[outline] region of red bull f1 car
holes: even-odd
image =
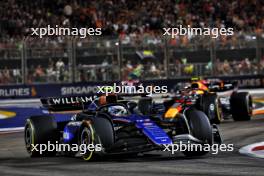
[[[208,116],[210,121],[213,123],[219,124],[223,119],[231,117],[236,121],[250,120],[251,119],[253,107],[251,95],[247,92],[239,92],[236,83],[232,83],[227,81],[222,81],[218,79],[204,80],[197,79],[193,79],[190,85],[186,87],[182,90],[177,93],[177,96],[184,96],[188,94],[196,95],[196,104],[198,109],[204,112]]]

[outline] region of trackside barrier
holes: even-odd
[[[96,93],[98,90],[97,86],[101,86],[106,85],[110,86],[115,83],[119,84],[119,82],[86,82],[84,83],[75,83],[53,84],[43,84],[21,85],[12,85],[0,86],[0,99],[6,99],[33,98],[61,96],[70,96]],[[237,76],[227,77],[229,76],[223,77],[208,77],[211,78],[218,78],[222,80],[227,80],[234,81],[238,82],[238,86],[241,88],[260,88],[264,87],[264,75],[254,75],[252,76]],[[168,90],[173,89],[179,83],[186,82],[190,81],[190,78],[180,78],[176,79],[160,79],[154,80],[142,81],[143,85],[167,86]]]

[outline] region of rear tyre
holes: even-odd
[[[57,150],[51,151],[47,151],[47,150],[42,153],[41,152],[36,150],[37,149],[41,149],[38,147],[42,144],[44,144],[48,145],[48,143],[56,145],[56,141],[60,140],[59,139],[59,134],[57,128],[57,124],[53,116],[48,116],[42,115],[44,116],[33,116],[28,119],[27,120],[25,125],[24,136],[26,148],[27,152],[29,153],[31,157],[46,156],[55,156],[57,152],[55,151]],[[36,149],[33,146],[37,146]]]
[[[213,139],[212,128],[207,116],[206,115],[204,112],[193,109],[190,109],[190,110],[186,112],[186,114],[192,134],[194,137],[202,141],[204,143],[201,145],[205,144],[210,145],[213,143]],[[202,148],[201,150],[195,151],[184,151],[183,154],[187,156],[201,156],[206,154],[210,151],[206,150],[206,151]]]
[[[251,120],[252,113],[253,109],[252,98],[248,92],[235,92],[231,95],[230,100],[230,108],[232,116],[235,122],[236,121],[244,121]]]
[[[202,96],[199,103],[200,108],[199,109],[205,113],[208,117],[211,123],[216,124],[220,124],[223,118],[221,104],[219,98],[216,94],[206,94]]]

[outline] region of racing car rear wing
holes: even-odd
[[[54,97],[42,98],[40,99],[43,107],[48,109],[50,111],[64,111],[81,110],[85,109],[87,107],[93,102],[97,104],[98,101],[97,101],[100,96],[105,96],[105,99],[106,103],[113,103],[118,101],[116,100],[121,100],[125,97],[130,97],[139,96],[143,97],[147,95],[145,94],[139,93],[141,94],[111,94],[107,95],[103,94],[93,94],[84,96],[80,96],[60,97]]]
[[[210,91],[217,92],[221,92],[231,90],[235,90],[239,87],[238,86],[237,82],[233,81],[232,82],[230,81],[221,81],[217,79],[207,79],[205,83],[202,84],[202,86],[204,86]],[[191,85],[191,88],[194,89],[198,89],[200,88],[199,85],[201,83],[197,82],[193,82]]]
[[[211,83],[208,87],[211,91],[222,92],[222,91],[235,90],[239,87],[238,86],[237,82],[233,81],[234,82],[228,81],[223,81],[219,82],[215,82]]]
[[[46,108],[51,111],[67,111],[76,110],[80,110],[84,109],[84,106],[86,106],[92,103],[92,101],[96,98],[93,96],[73,96],[69,97],[56,97],[42,98],[40,99],[42,104],[44,108]]]

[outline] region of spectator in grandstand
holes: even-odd
[[[134,68],[133,69],[133,65],[132,65],[130,60],[127,60],[125,64],[124,63],[125,66],[122,70],[123,76],[122,80],[127,80],[130,73],[132,72]]]
[[[102,62],[101,66],[102,66],[100,71],[101,71],[102,76],[102,80],[105,81],[106,81],[109,76],[110,76],[108,72],[109,71],[109,67],[111,67],[106,59]]]
[[[44,70],[41,65],[38,65],[35,70],[33,75],[34,77],[34,81],[37,82],[44,82],[45,80],[45,74]]]
[[[65,78],[64,75],[65,77],[66,68],[65,70],[65,65],[61,58],[56,62],[55,66],[56,64],[56,77],[57,81],[63,82]]]
[[[13,69],[12,72],[13,82],[16,83],[22,83],[22,78],[21,74],[20,69]]]
[[[85,71],[81,69],[79,72],[80,83],[81,82],[86,82],[87,80],[87,74],[85,74]]]
[[[2,80],[4,84],[7,84],[13,82],[12,76],[10,71],[6,66],[2,72]]]
[[[65,66],[65,65],[61,58],[56,62],[56,69],[59,70],[63,69]]]
[[[240,74],[240,67],[239,66],[240,62],[238,61],[233,60],[230,65],[232,69],[232,73],[235,74]]]
[[[115,60],[113,60],[111,72],[112,76],[111,75],[112,80],[118,80],[119,78],[120,67],[119,66],[117,61]]]
[[[46,70],[47,76],[46,74],[47,78],[47,81],[50,82],[56,82],[56,70],[55,72],[54,67],[52,63],[54,62],[51,62]]]
[[[151,63],[149,73],[150,71],[151,76],[158,77],[160,74],[160,72],[157,68],[155,64],[156,63]]]
[[[229,64],[228,60],[224,60],[222,67],[222,74],[225,75],[229,75],[230,74],[232,70],[231,69],[230,62]]]
[[[260,62],[260,70],[263,75],[264,72],[264,56],[263,56]]]
[[[137,64],[135,68],[133,69],[131,73],[129,73],[128,78],[128,80],[137,80],[143,78],[141,77],[144,70],[144,68],[142,64]]]
[[[216,70],[214,70],[216,75],[221,74],[222,70],[222,63],[221,63],[219,58],[217,58],[214,64],[214,68]]]
[[[1,70],[0,71],[0,84],[3,84],[4,82],[3,78],[3,74]]]

